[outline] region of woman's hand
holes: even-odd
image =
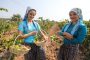
[[[63,41],[60,35],[56,35],[57,39],[61,42]]]
[[[73,35],[69,34],[71,33],[63,32],[63,36],[68,39],[71,40],[73,39]]]
[[[40,31],[45,40],[49,40],[49,37],[46,32],[41,30],[42,31]]]
[[[49,37],[45,35],[43,35],[43,36],[45,40],[49,40]]]
[[[45,43],[46,46],[50,46],[51,44],[50,37],[46,35],[43,36],[46,42]]]

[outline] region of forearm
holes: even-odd
[[[48,40],[49,41],[50,40],[48,34],[47,36],[45,31],[40,31],[40,32],[46,41]]]
[[[18,31],[19,35],[20,35],[19,38],[23,39],[28,37],[31,36],[31,33],[25,34],[24,35],[22,31]]]
[[[67,39],[72,40],[73,39],[73,35],[69,34],[71,33],[65,32],[59,32],[59,36],[60,35]]]
[[[40,30],[41,35],[44,36],[46,35]]]
[[[21,34],[20,37],[22,39],[26,38],[32,35],[30,34],[32,33],[27,33],[29,34]]]

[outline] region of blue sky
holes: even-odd
[[[29,7],[34,8],[37,10],[37,14],[35,18],[36,19],[39,17],[43,17],[45,19],[58,20],[69,19],[69,15],[68,14],[71,9],[76,7],[81,8],[83,12],[83,16],[84,20],[89,20],[90,19],[89,15],[90,17],[90,10],[89,5],[90,7],[90,1],[88,0],[1,0],[0,3],[0,7],[7,8],[8,10],[8,12],[0,11],[0,18],[9,18],[14,14],[19,14],[23,17],[25,13],[27,6],[31,6]]]

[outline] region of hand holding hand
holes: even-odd
[[[73,39],[73,35],[69,34],[71,33],[63,32],[64,37],[70,40]]]

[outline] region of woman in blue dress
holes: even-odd
[[[24,45],[27,46],[31,47],[31,50],[26,54],[25,55],[25,60],[46,60],[44,49],[40,46],[38,46],[34,43],[35,37],[35,35],[39,32],[41,32],[41,33],[44,37],[45,39],[45,35],[42,33],[40,27],[38,23],[33,20],[33,18],[34,18],[36,14],[36,10],[35,9],[31,9],[29,6],[26,11],[25,17],[24,17],[23,21],[19,24],[18,29],[20,37],[20,38],[24,39]]]

